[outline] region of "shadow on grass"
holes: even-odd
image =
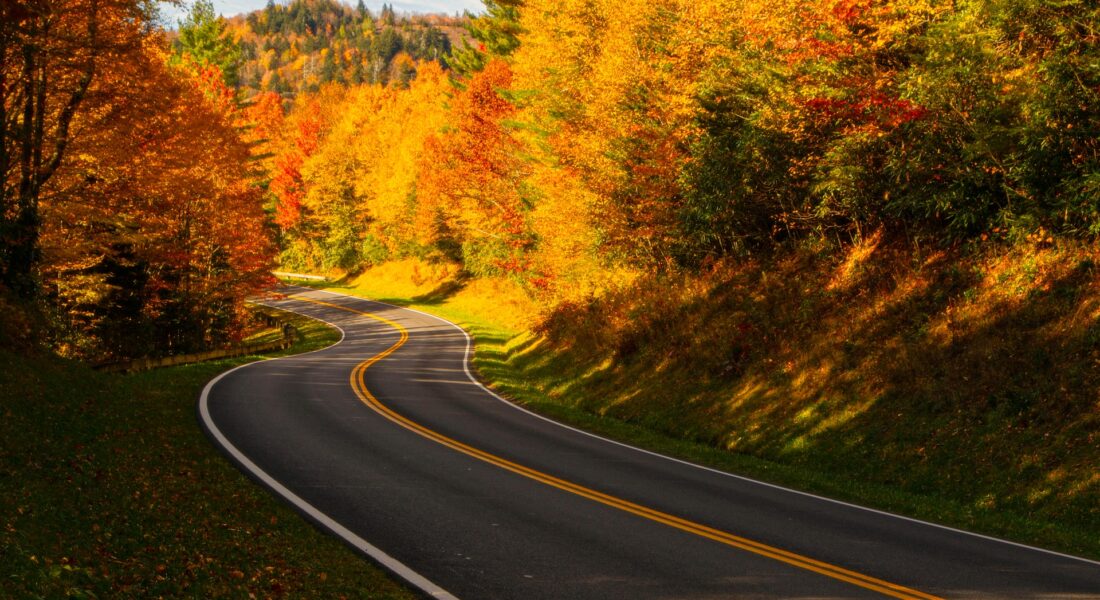
[[[673,436],[835,476],[843,496],[859,499],[863,486],[878,485],[926,498],[935,497],[956,508],[928,508],[925,517],[1087,554],[1100,555],[1100,479],[1095,474],[1100,413],[1095,409],[1100,380],[1100,321],[1088,321],[1086,308],[1100,302],[1096,269],[1090,260],[1067,263],[1059,274],[1035,279],[1030,293],[996,295],[974,259],[948,254],[915,268],[901,255],[878,259],[841,291],[828,290],[834,274],[829,263],[776,265],[732,273],[707,294],[670,299],[676,281],[654,281],[584,307],[568,306],[550,317],[545,337],[489,341],[497,349],[479,355],[479,370],[507,393],[607,416]]]
[[[857,262],[824,253],[729,266],[713,275],[645,280],[628,290],[585,303],[558,307],[538,333],[506,334],[485,325],[471,328],[479,346],[474,363],[481,377],[507,396],[569,421],[645,430],[641,436],[661,448],[661,435],[706,445],[711,465],[739,455],[802,472],[793,482],[832,496],[1077,553],[1100,557],[1100,478],[1095,477],[1100,413],[1095,407],[1100,386],[1100,321],[1090,316],[1100,304],[1100,282],[1092,261],[1071,262],[1074,250],[1064,254],[1054,275],[1032,275],[1021,294],[1010,293],[1015,283],[982,270],[1007,261],[1018,267],[1031,258],[1026,251],[1004,261],[943,252],[930,259],[884,245]],[[413,299],[377,298],[395,305],[441,305],[466,286],[464,280],[447,282]]]
[[[412,298],[412,303],[433,306],[442,305],[453,296],[465,289],[469,279],[468,275],[461,274],[455,278],[443,282],[434,289],[424,294],[419,295]]]

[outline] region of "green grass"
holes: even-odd
[[[1095,410],[1045,418],[1063,400],[1037,382],[1055,375],[1080,379],[1080,385],[1056,382],[1081,407],[1095,390],[1087,356],[1074,364],[1072,338],[1063,341],[1063,371],[1052,371],[1023,354],[1014,358],[1020,364],[1008,378],[984,358],[991,351],[1006,359],[1035,344],[1034,322],[1052,331],[1067,312],[1062,304],[1032,301],[1028,306],[1007,302],[993,329],[982,320],[998,288],[983,291],[985,301],[963,306],[938,298],[955,287],[968,303],[949,266],[916,273],[887,271],[903,283],[847,304],[841,292],[821,292],[808,298],[782,286],[810,285],[825,290],[831,267],[798,265],[788,274],[770,278],[776,290],[763,290],[753,281],[719,285],[720,292],[682,302],[674,285],[628,292],[624,331],[586,322],[583,316],[567,321],[562,342],[524,330],[494,308],[501,296],[436,281],[448,294],[422,293],[432,282],[410,285],[388,270],[375,277],[370,271],[353,282],[329,284],[327,288],[437,314],[462,326],[476,338],[475,369],[490,386],[513,401],[553,418],[628,443],[704,465],[817,494],[989,535],[1100,559],[1100,521],[1096,504],[1096,450],[1084,441],[1095,435]],[[757,308],[778,332],[793,339],[784,346],[746,350],[741,365],[715,360],[713,350],[739,328],[720,321],[743,313],[739,289],[778,299]],[[952,306],[957,319],[971,309],[977,314],[956,327],[957,344],[941,343],[943,306]],[[892,372],[881,349],[888,344],[906,353],[906,363]],[[966,389],[1002,389],[1001,396],[967,395]],[[875,317],[870,308],[884,306],[875,299],[884,299],[887,310]],[[1012,396],[1015,390],[1031,390],[1032,397]],[[671,323],[653,315],[672,315]]]
[[[0,489],[0,596],[16,598],[235,597],[415,598],[355,552],[319,531],[234,468],[202,434],[195,417],[196,400],[203,385],[219,373],[258,357],[224,360],[126,375],[98,373],[80,364],[43,355],[29,356],[0,349]],[[304,339],[287,353],[303,352],[332,344],[340,334],[317,321],[295,318]]]
[[[264,355],[271,358],[288,355],[314,351],[336,343],[340,338],[339,331],[318,320],[306,318],[301,315],[267,306],[254,306],[255,312],[280,318],[279,324],[273,327],[268,327],[255,332],[244,340],[245,343],[256,344],[271,342],[283,339],[282,323],[288,323],[294,326],[299,337],[292,347],[282,352],[269,353]]]

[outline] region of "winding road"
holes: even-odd
[[[341,343],[313,353],[248,364],[224,374],[206,386],[199,403],[200,420],[212,439],[240,468],[296,507],[304,515],[377,561],[430,597],[467,599],[708,598],[1100,598],[1100,563],[1030,548],[820,498],[669,459],[556,424],[501,399],[475,381],[468,369],[469,340],[457,326],[423,313],[339,294],[295,288],[267,304],[327,321],[344,331]]]

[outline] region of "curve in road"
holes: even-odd
[[[248,371],[232,371],[211,382],[200,399],[200,413],[207,431],[240,465],[315,520],[431,596],[454,597],[432,580],[471,597],[720,597],[734,592],[740,597],[858,597],[869,592],[900,598],[936,598],[918,587],[949,595],[1040,597],[1050,593],[1086,597],[1100,590],[1097,564],[835,502],[691,465],[562,426],[527,412],[500,409],[508,404],[475,381],[468,369],[470,338],[455,325],[423,313],[339,295],[321,301],[313,291],[275,304],[334,323],[346,332],[341,344],[306,358],[300,367],[286,366],[282,376],[303,368],[315,386],[334,386],[333,375],[343,372],[344,394],[333,390],[329,402],[310,403],[311,393],[270,388],[271,375],[244,378],[245,386],[224,385],[225,395],[212,394],[220,381]],[[602,510],[518,485],[506,472],[627,514],[595,540],[574,529],[561,540],[510,535],[498,549],[477,539],[475,532],[489,502],[481,499],[482,506],[449,506],[454,525],[442,531],[415,526],[419,514],[439,521],[439,504],[423,499],[394,507],[360,524],[363,502],[342,498],[334,508],[317,508],[342,496],[337,485],[306,485],[292,445],[279,444],[270,427],[306,441],[311,457],[323,455],[326,439],[336,454],[335,480],[385,456],[371,476],[385,474],[430,495],[433,485],[454,495],[455,467],[472,458],[495,469],[479,470],[475,479],[488,488],[519,488],[552,507],[555,501],[580,522],[607,518]],[[528,565],[510,558],[508,549],[539,548],[566,567],[577,560],[564,554],[591,554],[591,548],[569,553],[584,542],[605,549],[633,537],[650,541],[647,546],[684,545],[686,554],[657,551],[640,558],[637,547],[622,548],[584,565],[574,577],[551,568],[540,576],[523,573],[513,586],[507,583]],[[410,450],[421,456],[437,456],[407,436],[394,437],[393,424],[451,451],[442,469],[429,469],[413,478],[393,472],[395,460],[407,467]],[[347,450],[381,431],[382,420],[366,421],[347,404],[347,390],[391,425],[385,436],[397,445],[361,454]],[[443,543],[470,564],[464,569],[446,568],[438,552],[408,552],[411,536]],[[633,516],[729,547],[722,551],[628,521]],[[383,537],[406,558],[398,559],[366,542],[357,530]],[[645,565],[660,555],[675,566],[658,579]],[[561,519],[543,509],[531,516],[540,532]],[[363,420],[362,425],[334,427],[324,413]],[[725,524],[760,533],[751,537],[729,533]],[[501,513],[513,518],[527,506],[522,502]],[[295,427],[298,416],[322,422]],[[258,453],[267,470],[248,457]],[[968,555],[973,570],[956,560]],[[400,352],[412,338],[419,346]],[[405,523],[396,527],[383,526],[390,519]],[[467,381],[447,379],[461,372]],[[783,564],[763,565],[761,557]],[[356,338],[349,349],[347,330]],[[463,519],[471,526],[461,535]],[[277,408],[272,414],[256,407]]]

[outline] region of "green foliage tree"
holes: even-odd
[[[995,3],[998,12],[994,14],[1001,40],[1016,40],[1021,63],[1034,65],[1038,83],[1023,103],[1021,121],[1027,126],[1021,137],[1024,168],[1018,176],[1028,193],[1026,200],[1030,209],[1047,216],[1048,225],[1076,235],[1100,235],[1100,43],[1100,5],[1084,0],[1066,0],[1058,2],[1009,2],[1003,0]]]
[[[226,31],[227,25],[224,19],[215,13],[211,0],[196,0],[187,16],[179,24],[179,36],[174,45],[177,56],[186,55],[201,65],[215,65],[220,69],[228,85],[235,86],[238,82],[238,73],[241,57],[241,49]]]
[[[477,17],[467,11],[466,15],[471,21],[467,28],[469,35],[477,42],[473,45],[467,40],[463,40],[462,48],[455,51],[449,63],[455,71],[466,76],[482,70],[492,57],[504,58],[513,54],[520,44],[520,10],[525,0],[484,0],[485,14]]]
[[[774,75],[761,71],[750,77],[735,79],[708,91],[702,100],[699,124],[704,131],[691,148],[694,159],[681,175],[686,193],[678,215],[678,236],[674,252],[680,264],[697,265],[707,257],[739,254],[768,245],[774,238],[776,224],[785,221],[806,186],[791,175],[800,150],[790,135],[767,126],[760,111],[769,100],[764,83]]]
[[[1100,232],[1100,128],[1100,58],[1093,41],[1100,26],[1100,11],[1087,2],[940,1],[911,0],[901,12],[855,6],[850,10],[803,14],[803,20],[777,21],[769,30],[734,33],[722,60],[704,66],[693,158],[682,173],[687,191],[676,238],[686,262],[766,246],[789,236],[884,227],[944,241],[966,239],[997,228],[1026,234],[1040,228],[1072,235],[1094,235]]]

